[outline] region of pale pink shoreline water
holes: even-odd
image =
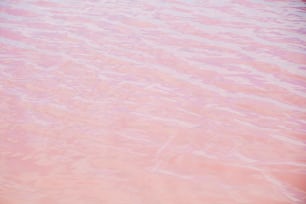
[[[304,1],[275,0],[271,1],[245,0],[199,1],[195,0],[149,1],[106,0],[102,1],[74,1],[2,0],[0,7],[0,204],[216,204],[302,204],[306,202],[306,133],[305,129],[306,89],[306,6]]]

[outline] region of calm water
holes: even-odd
[[[169,1],[91,0],[76,1],[67,0],[0,0],[0,204],[226,204],[304,204],[306,200],[306,3],[299,0],[176,0]]]

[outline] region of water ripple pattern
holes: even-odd
[[[304,204],[306,200],[306,1],[297,0],[83,0],[0,0],[0,204],[235,204]]]

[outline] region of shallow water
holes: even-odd
[[[204,204],[281,204],[306,202],[306,41],[306,3],[298,0],[214,0],[131,1],[127,0],[75,1],[1,0],[0,5],[0,147],[0,204]]]

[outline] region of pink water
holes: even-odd
[[[287,204],[306,204],[306,3],[299,0],[177,0],[167,1],[113,0],[93,1],[51,0],[47,1],[31,0],[0,0],[0,204]]]

